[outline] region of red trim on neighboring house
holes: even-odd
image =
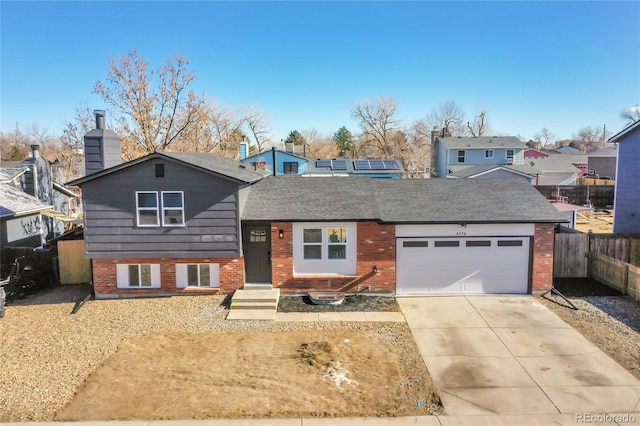
[[[144,258],[140,259],[92,259],[93,283],[96,298],[102,298],[152,295],[156,296],[170,294],[174,295],[185,294],[206,294],[229,293],[244,286],[244,258],[226,258],[220,259],[210,258],[177,259],[155,258]],[[161,287],[154,289],[121,289],[117,288],[116,264],[160,264],[160,271]],[[220,265],[220,288],[193,287],[176,289],[175,265],[185,263],[216,263]]]
[[[395,292],[395,225],[382,225],[375,222],[357,222],[357,229],[358,238],[357,245],[357,275],[346,277],[293,277],[293,257],[292,224],[288,222],[273,222],[271,226],[272,256],[272,285],[284,292],[293,293],[306,293],[309,289],[318,290],[354,292]],[[284,230],[284,239],[279,239],[279,230]],[[373,271],[375,265],[378,272]]]
[[[532,285],[532,294],[539,294],[551,289],[553,282],[554,248],[555,234],[555,224],[535,224],[535,231],[533,245]]]
[[[531,159],[548,158],[550,154],[531,148],[524,150],[524,159]]]

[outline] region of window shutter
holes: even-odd
[[[185,264],[176,264],[176,288],[180,289],[188,287],[187,286],[188,279],[187,276],[187,265]]]
[[[117,280],[117,288],[129,288],[129,264],[116,264]]]
[[[210,286],[214,288],[219,288],[220,286],[220,265],[218,264],[209,264],[210,270]]]

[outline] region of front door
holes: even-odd
[[[262,282],[271,283],[271,252],[270,229],[270,225],[246,225],[244,229],[243,241],[245,257],[245,269],[246,281],[257,283]]]

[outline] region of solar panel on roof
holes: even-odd
[[[331,167],[331,160],[329,159],[324,159],[322,160],[317,160],[316,163],[316,167]]]
[[[355,160],[354,163],[354,168],[357,170],[369,170],[372,168],[371,167],[368,160]]]
[[[395,160],[383,160],[384,165],[387,170],[395,170],[399,169],[399,166],[397,161]]]
[[[333,160],[332,162],[332,166],[331,166],[333,170],[347,170],[346,160]]]
[[[383,160],[369,160],[370,164],[372,170],[384,170],[385,168],[385,166]]]

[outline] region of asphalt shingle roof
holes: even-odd
[[[3,167],[0,167],[0,182],[8,182],[14,179],[24,173],[27,167],[4,167],[4,161],[3,163]]]
[[[242,220],[322,221],[353,220],[376,220],[380,217],[370,178],[282,176],[284,177],[269,177],[255,184],[251,188],[247,203],[242,214]]]
[[[437,139],[447,148],[451,149],[476,148],[480,149],[487,148],[520,148],[525,149],[528,147],[517,138],[512,136],[504,137],[496,137],[498,136],[486,137],[442,137]]]
[[[524,181],[516,179],[490,179],[485,180],[457,179],[426,179],[422,180],[327,177],[279,177],[266,179],[252,186],[246,206],[242,216],[242,220],[323,221],[350,220],[378,220],[394,223],[461,223],[538,222],[562,222],[566,221],[535,188]]]
[[[4,183],[0,183],[0,217],[11,217],[21,213],[34,212],[51,209],[53,207],[44,203],[35,197],[11,186]]]

